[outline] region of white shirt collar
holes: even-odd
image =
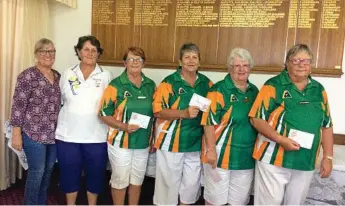
[[[72,71],[75,72],[75,73],[79,79],[84,80],[85,82],[84,77],[82,73],[80,68],[80,64],[78,64],[72,68]],[[101,73],[104,71],[97,63],[95,68],[90,75],[89,78],[96,74]]]

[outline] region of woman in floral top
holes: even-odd
[[[55,132],[57,123],[57,119],[60,108],[61,94],[59,86],[60,74],[51,68],[55,61],[55,55],[56,51],[53,43],[51,40],[43,38],[36,43],[34,52],[36,60],[36,65],[25,70],[19,74],[13,98],[13,103],[11,113],[11,124],[13,128],[12,139],[12,147],[20,151],[24,149],[26,155],[29,168],[28,169],[24,198],[24,205],[45,205],[47,198],[47,191],[49,186],[51,174],[56,158]]]

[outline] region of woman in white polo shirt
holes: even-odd
[[[97,201],[97,197],[103,187],[104,178],[106,169],[107,157],[107,126],[98,119],[99,102],[106,87],[111,79],[111,73],[103,69],[96,63],[103,51],[98,40],[92,36],[84,36],[79,38],[78,43],[75,47],[76,53],[81,63],[66,70],[61,78],[60,83],[61,93],[63,106],[59,115],[56,136],[58,163],[60,170],[60,186],[63,192],[66,192],[67,205],[74,205],[79,188],[82,170],[84,170],[86,177],[87,198],[90,205],[95,205]]]

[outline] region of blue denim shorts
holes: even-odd
[[[62,191],[66,193],[70,193],[79,191],[82,170],[84,170],[86,181],[86,190],[92,193],[97,194],[101,193],[103,188],[107,162],[108,160],[107,143],[75,143],[67,142],[56,140],[57,150],[58,163],[60,172],[60,187]]]

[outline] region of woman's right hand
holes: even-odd
[[[12,147],[17,150],[20,151],[22,150],[23,144],[22,135],[20,134],[13,134],[12,137]]]
[[[208,150],[206,153],[206,155],[207,163],[211,165],[213,169],[216,168],[217,164],[217,154],[215,150]]]
[[[199,112],[199,108],[196,106],[190,106],[184,110],[185,116],[184,114],[185,118],[187,118],[192,119],[196,117],[197,116]]]
[[[281,137],[280,142],[279,140],[279,144],[285,149],[283,150],[290,151],[295,151],[300,149],[300,145],[295,141],[287,137]]]
[[[124,123],[123,126],[124,124],[123,128],[121,128],[122,130],[129,133],[129,134],[137,131],[140,127],[139,125],[130,124]]]

